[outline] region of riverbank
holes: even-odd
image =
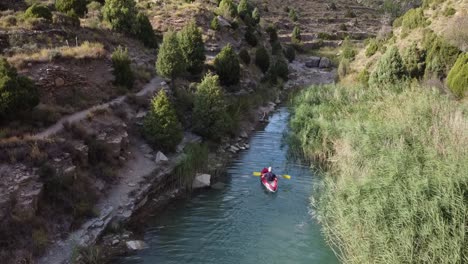
[[[468,256],[466,234],[468,170],[467,101],[455,101],[444,95],[422,86],[405,83],[388,87],[369,88],[361,86],[313,86],[298,95],[294,103],[294,114],[291,124],[297,146],[315,166],[324,169],[324,182],[313,197],[312,206],[317,209],[318,220],[322,223],[328,240],[335,247],[340,258],[346,263],[461,263]]]

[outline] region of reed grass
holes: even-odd
[[[466,115],[468,110],[466,102],[452,101],[445,96],[417,85],[403,84],[399,87],[382,88],[344,87],[336,85],[313,87],[302,92],[294,102],[295,113],[291,121],[291,126],[297,145],[308,159],[324,165],[324,180],[311,200],[312,205],[317,208],[318,218],[330,243],[344,263],[468,263],[468,257],[468,124]]]
[[[173,172],[173,176],[175,176],[177,184],[176,188],[183,188],[187,190],[191,190],[193,181],[197,173],[205,173],[208,168],[208,158],[209,150],[207,145],[205,144],[192,143],[192,144],[187,145],[184,151],[184,154],[181,159],[176,166]]]

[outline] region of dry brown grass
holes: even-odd
[[[43,49],[37,52],[31,54],[27,53],[15,54],[7,60],[12,64],[20,68],[24,63],[33,61],[38,62],[42,62],[51,61],[55,59],[61,58],[84,59],[92,59],[101,58],[106,55],[106,51],[103,44],[99,43],[84,41],[80,46],[72,47],[64,46],[51,49]]]

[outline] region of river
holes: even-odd
[[[172,202],[162,213],[149,220],[144,236],[145,242],[150,246],[134,255],[118,259],[115,263],[124,264],[184,263],[191,264],[225,264],[244,263],[248,264],[297,263],[311,263],[330,264],[339,262],[325,241],[320,231],[320,225],[311,218],[311,209],[309,205],[309,198],[313,191],[313,187],[320,179],[312,174],[308,166],[288,157],[288,147],[284,140],[284,134],[288,131],[289,111],[284,107],[277,110],[272,116],[269,123],[263,131],[256,131],[250,141],[250,149],[240,153],[227,169],[228,176],[225,181],[225,187],[221,189],[212,189],[195,195],[189,199]],[[272,166],[274,172],[292,175],[290,180],[280,179],[278,193],[267,193],[261,185],[258,177],[252,176],[252,172],[261,170],[265,166]]]

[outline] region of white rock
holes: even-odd
[[[134,240],[132,241],[128,241],[127,240],[126,245],[129,250],[141,250],[147,247],[146,243],[144,241],[138,240]]]
[[[198,174],[193,181],[192,186],[193,189],[209,187],[210,185],[210,183],[211,175],[207,174]]]
[[[160,151],[158,151],[156,155],[155,162],[158,163],[168,161],[168,158]]]
[[[111,244],[113,245],[111,246],[113,246],[117,245],[120,241],[118,239],[114,239]]]
[[[248,138],[248,136],[247,132],[243,131],[240,133],[240,137],[243,138]]]

